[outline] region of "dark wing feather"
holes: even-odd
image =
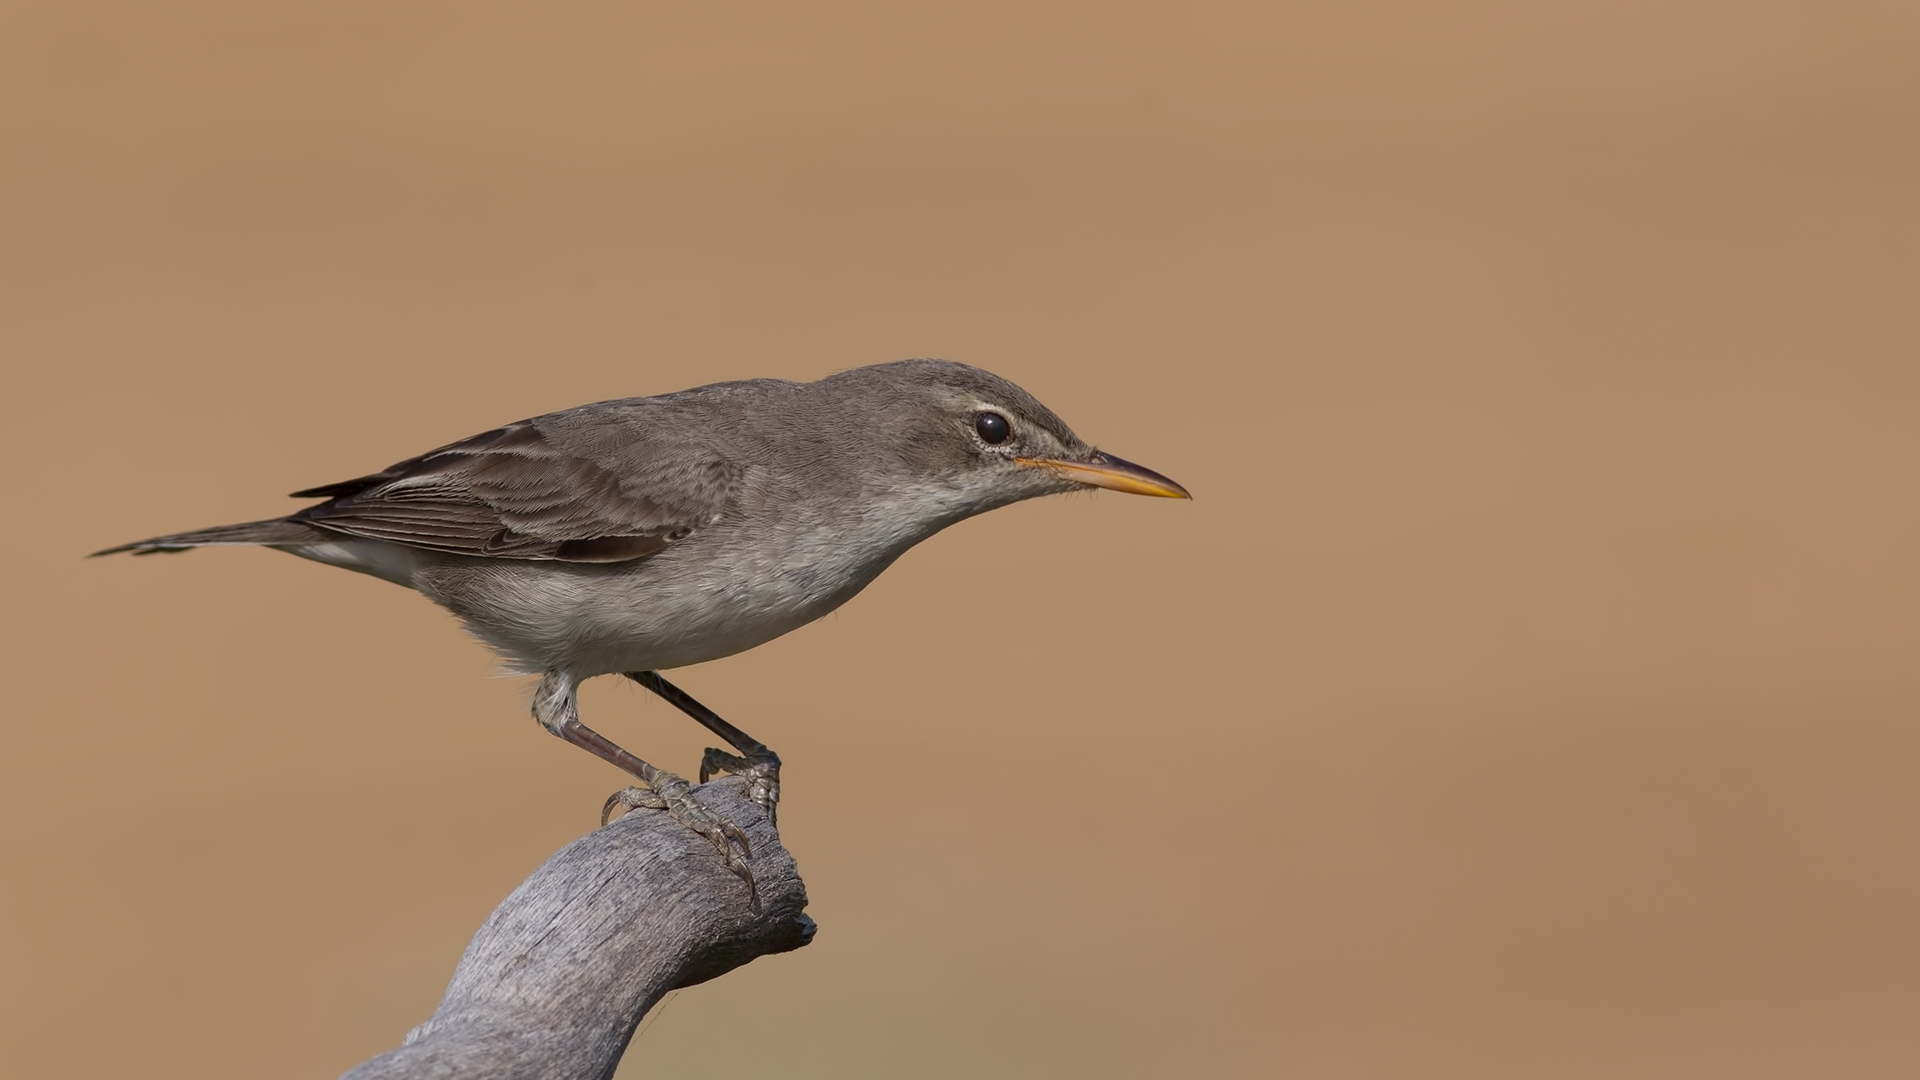
[[[715,520],[732,498],[739,471],[718,454],[702,454],[683,444],[670,454],[647,438],[642,416],[610,409],[603,415],[556,416],[518,422],[429,452],[371,475],[296,493],[330,500],[291,516],[344,534],[462,555],[591,563],[624,562],[650,555]]]

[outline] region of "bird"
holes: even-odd
[[[650,764],[580,721],[576,693],[583,679],[622,674],[676,705],[732,748],[705,752],[699,778],[735,773],[771,819],[780,798],[780,757],[665,679],[660,672],[738,654],[820,618],[851,599],[910,548],[962,519],[1035,497],[1095,489],[1188,500],[1188,490],[1159,473],[1094,448],[1032,395],[1005,378],[961,362],[922,358],[850,368],[810,382],[765,378],[720,382],[674,393],[596,402],[509,423],[356,478],[293,492],[293,497],[324,500],[285,516],[153,537],[94,552],[152,554],[228,545],[262,546],[409,587],[450,612],[516,673],[540,676],[531,711],[543,728],[640,780],[607,800],[602,822],[618,807],[664,809],[708,840],[740,871],[749,852],[741,830],[699,803],[686,779]]]

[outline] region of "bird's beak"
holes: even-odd
[[[1083,460],[1014,458],[1019,465],[1052,469],[1067,478],[1083,484],[1127,493],[1162,497],[1191,499],[1189,492],[1178,483],[1151,470],[1106,453],[1096,451]]]

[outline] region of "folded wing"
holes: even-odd
[[[640,437],[639,417],[608,416],[587,427],[552,428],[539,419],[517,422],[429,452],[365,477],[293,493],[297,496],[329,499],[288,518],[339,533],[460,555],[589,563],[619,563],[649,556],[715,521],[731,501],[739,480],[737,467],[717,454],[662,452]]]

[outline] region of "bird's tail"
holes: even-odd
[[[292,545],[318,543],[339,539],[338,535],[302,522],[282,518],[222,526],[151,538],[108,548],[92,554],[97,556],[126,552],[143,555],[164,552],[177,552],[200,546],[219,545]]]

